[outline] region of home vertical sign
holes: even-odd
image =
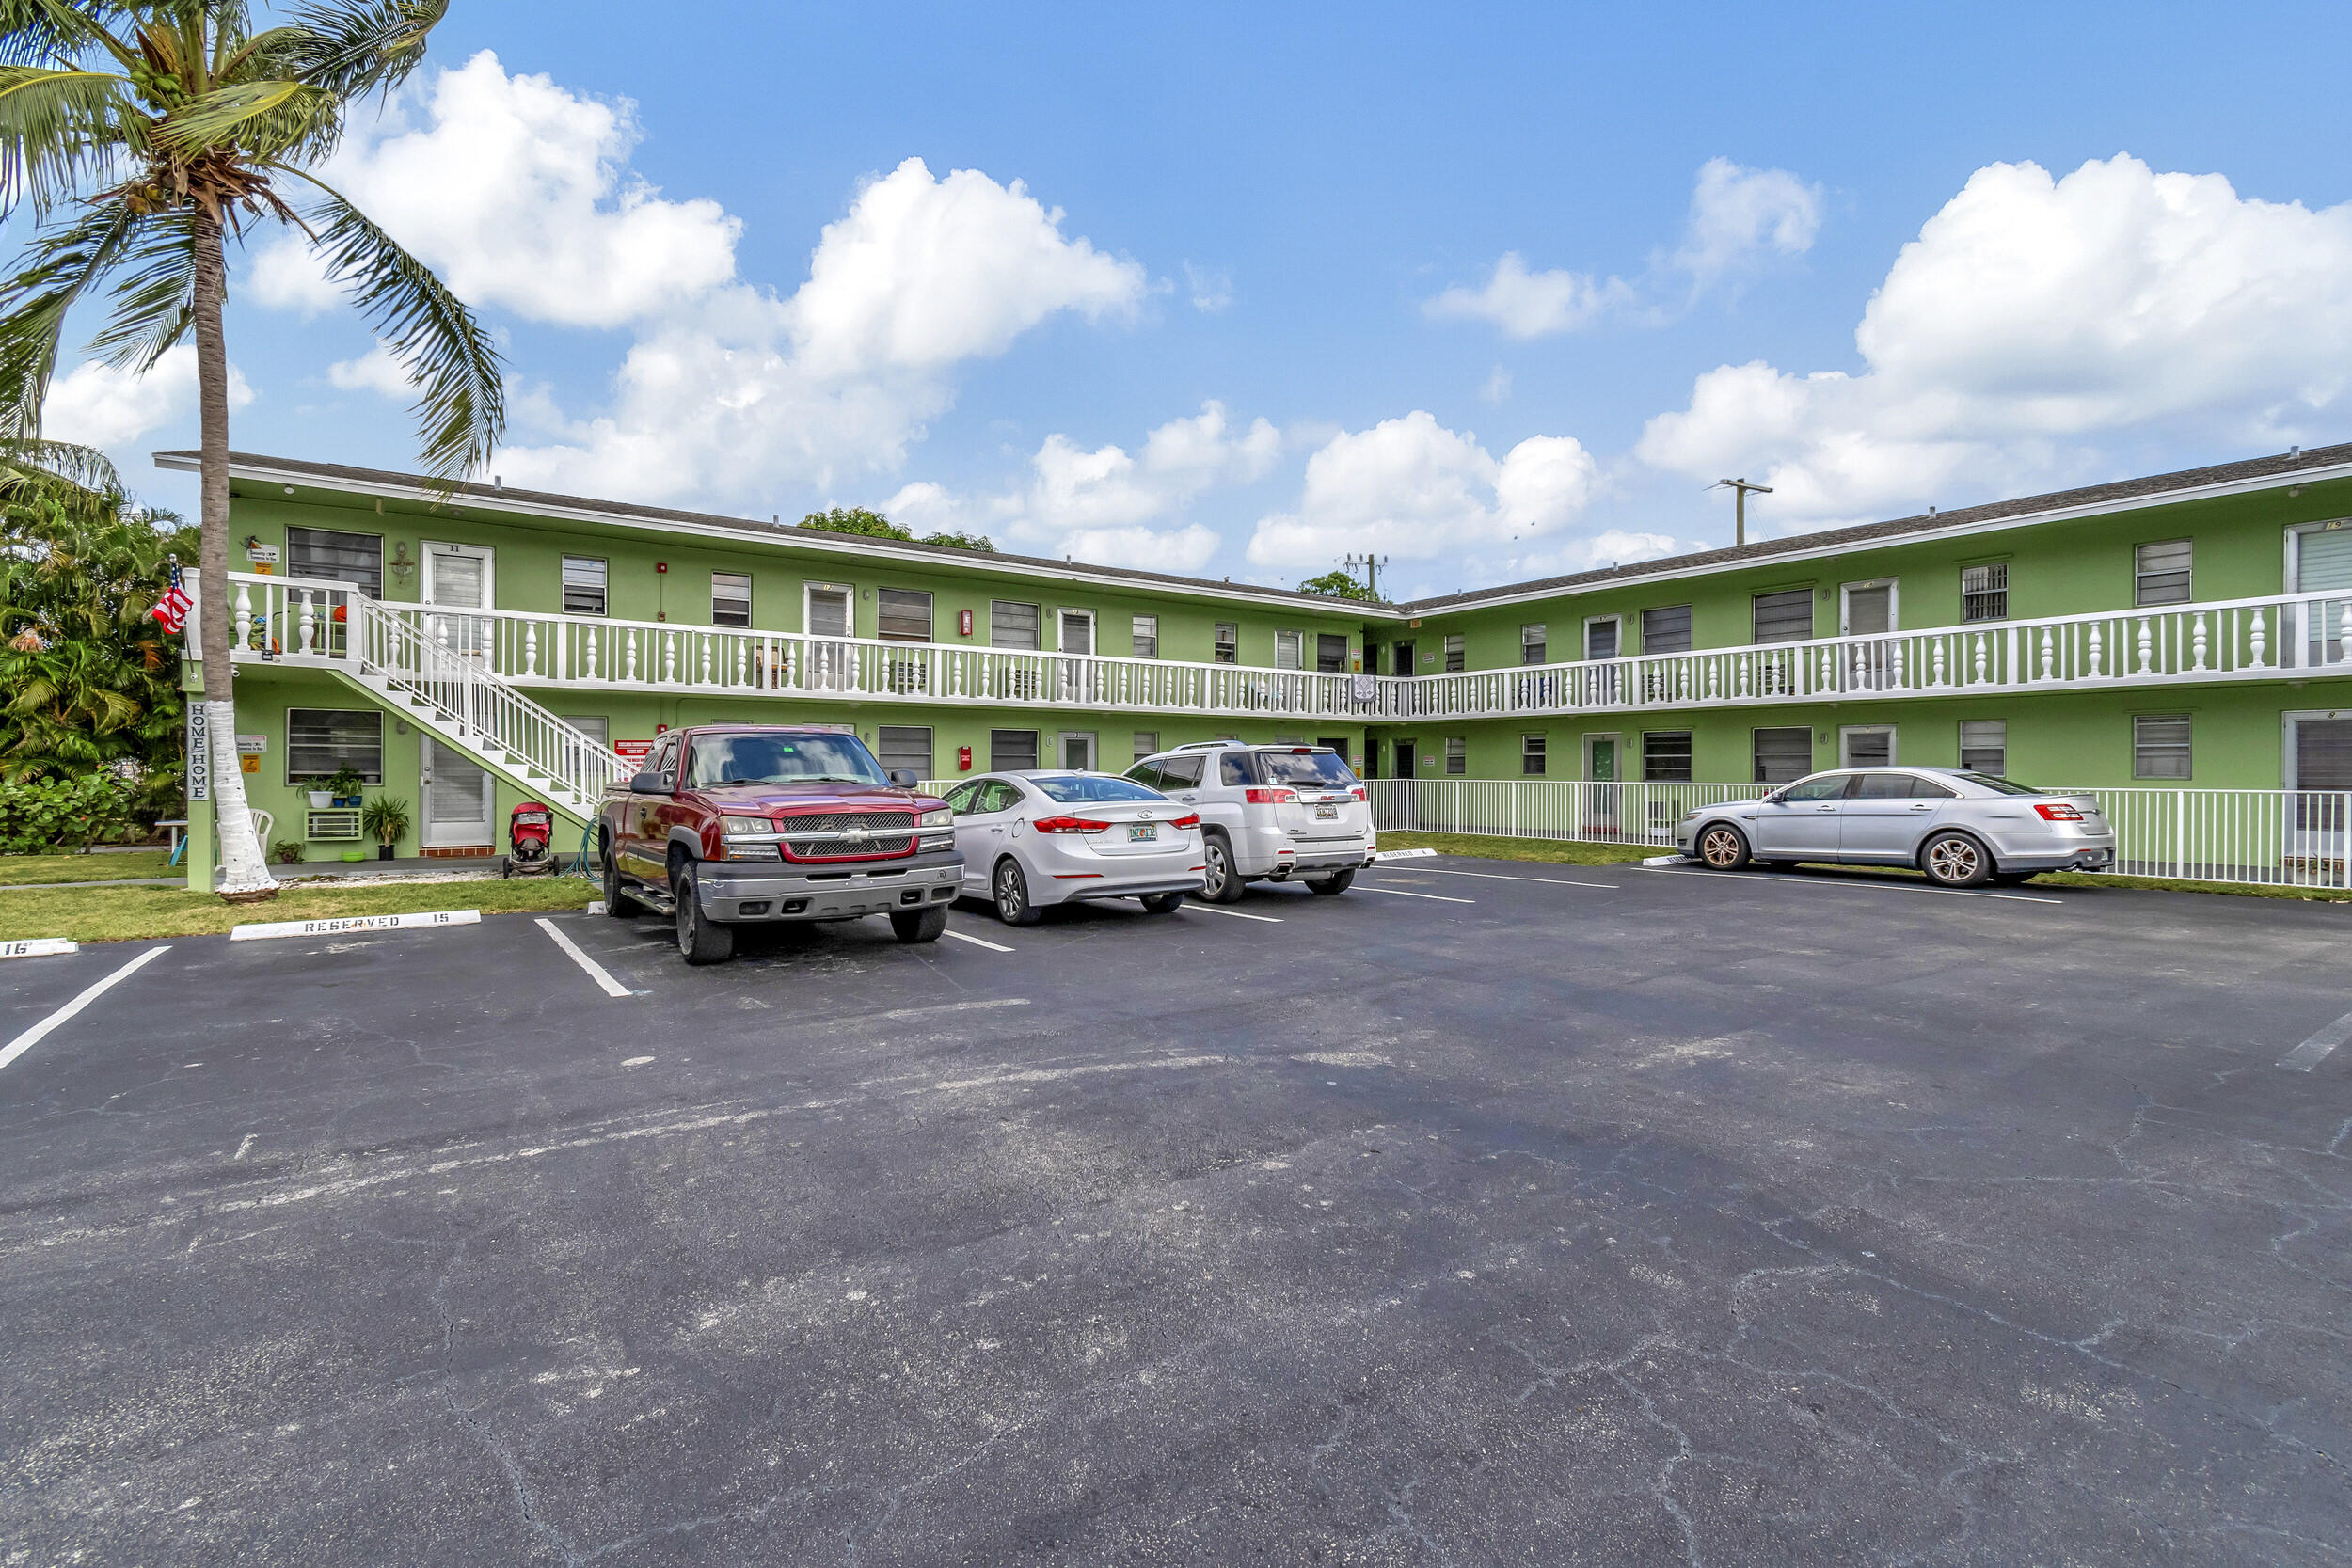
[[[191,803],[209,800],[210,769],[208,719],[204,704],[199,696],[186,703],[185,798]]]

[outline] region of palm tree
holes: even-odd
[[[35,464],[71,451],[40,441],[40,417],[67,313],[103,284],[107,315],[89,349],[110,364],[143,372],[193,332],[198,361],[200,424],[200,564],[205,593],[199,622],[224,896],[237,902],[274,895],[236,764],[227,617],[221,597],[228,569],[229,453],[225,236],[258,223],[292,223],[306,232],[329,277],[342,283],[415,384],[424,468],[451,482],[482,464],[504,427],[499,356],[482,325],[433,274],[313,171],[337,147],[350,107],[398,84],[421,62],[429,31],[446,13],[446,0],[317,0],[294,8],[287,24],[254,32],[243,0],[0,0],[0,219],[29,205],[36,225],[12,276],[0,281],[0,445]]]

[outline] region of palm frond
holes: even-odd
[[[150,215],[138,228],[114,262],[114,269],[130,269],[115,282],[110,292],[113,309],[103,328],[88,347],[107,363],[143,374],[185,336],[193,323],[196,249],[193,209],[176,208]]]
[[[0,285],[0,437],[38,438],[41,409],[56,364],[59,334],[68,312],[88,287],[116,264],[142,221],[119,204],[109,204],[58,230],[36,234],[25,248],[16,273]]]
[[[0,62],[14,64],[45,63],[61,66],[82,60],[94,51],[105,54],[126,70],[134,63],[135,55],[106,25],[109,21],[127,20],[127,7],[109,3],[75,3],[72,0],[0,0]]]
[[[324,198],[311,205],[317,243],[329,277],[351,288],[356,304],[421,390],[414,410],[418,417],[425,470],[435,477],[455,480],[485,462],[505,427],[501,358],[485,328],[435,274],[332,188],[303,171],[285,169],[315,185]]]
[[[342,104],[332,93],[294,80],[277,79],[245,83],[203,94],[174,110],[156,125],[153,138],[177,151],[188,153],[230,147],[260,158],[284,157],[306,163],[327,155],[341,136]]]
[[[256,40],[256,59],[345,100],[396,87],[423,61],[429,33],[446,15],[448,0],[323,0],[296,8],[291,25],[272,30],[266,47]]]
[[[79,444],[31,437],[0,438],[0,497],[22,484],[41,483],[76,488],[106,502],[108,511],[119,510],[123,488],[119,474],[109,459],[99,450]]]
[[[72,196],[91,175],[109,171],[120,154],[143,145],[145,120],[126,76],[111,73],[56,70],[29,65],[0,65],[0,215],[29,198],[40,213]]]

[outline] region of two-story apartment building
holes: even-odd
[[[529,795],[581,824],[607,778],[668,725],[738,718],[853,726],[887,765],[936,780],[984,768],[1068,765],[1118,768],[1156,747],[1216,737],[1331,742],[1375,777],[1774,782],[1843,762],[1957,763],[2061,784],[2352,788],[2352,445],[2277,456],[1404,604],[1359,604],[1259,586],[820,532],[790,526],[469,483],[446,492],[407,475],[250,455],[233,462],[231,580],[201,586],[201,612],[230,616],[245,785],[277,837],[357,847],[349,814],[313,810],[304,786],[343,764],[414,808],[403,852],[478,852],[500,840],[506,810]],[[192,879],[210,877],[206,807],[193,801]]]

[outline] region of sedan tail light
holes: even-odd
[[[1171,820],[1169,825],[1174,828],[1181,829],[1198,828],[1201,822],[1199,814],[1187,814]]]
[[[2036,803],[2035,808],[2038,815],[2045,820],[2057,822],[2078,822],[2084,820],[2083,813],[2077,808],[2070,804]]]
[[[1112,825],[1106,821],[1066,816],[1056,816],[1036,820],[1032,825],[1036,832],[1042,833],[1082,833],[1106,832]]]
[[[1248,803],[1265,805],[1297,803],[1298,796],[1295,789],[1284,788],[1252,787],[1246,790],[1246,799]]]

